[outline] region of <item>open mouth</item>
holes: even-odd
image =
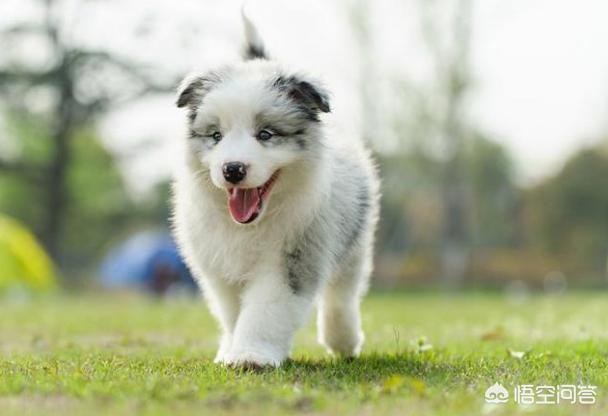
[[[253,188],[232,188],[228,190],[228,208],[233,219],[237,222],[243,224],[251,223],[259,216],[275,182],[279,173],[278,169],[269,179],[266,183],[259,187]]]

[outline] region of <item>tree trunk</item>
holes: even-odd
[[[469,267],[470,257],[469,232],[467,187],[464,179],[459,155],[455,155],[452,160],[448,161],[445,167],[442,195],[443,199],[443,235],[441,253],[441,277],[448,287],[458,287],[462,285]]]
[[[441,262],[441,277],[448,287],[457,287],[461,285],[469,268],[470,260],[470,231],[468,215],[468,204],[469,198],[463,162],[464,147],[467,134],[465,126],[463,110],[463,100],[468,88],[469,67],[470,37],[471,0],[461,0],[454,20],[454,54],[447,68],[447,92],[446,115],[444,125],[444,133],[446,156],[443,175],[442,193],[443,205],[443,228]]]
[[[67,171],[70,161],[71,152],[70,145],[70,138],[72,133],[74,100],[73,93],[73,83],[68,57],[64,56],[58,79],[60,95],[56,123],[52,137],[53,145],[53,152],[49,167],[49,172],[47,184],[47,205],[44,238],[48,250],[55,260],[60,260],[61,249],[60,245],[62,229],[68,200]]]

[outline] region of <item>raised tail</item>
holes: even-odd
[[[243,57],[245,60],[260,59],[267,59],[265,48],[262,40],[254,24],[247,16],[243,7],[241,11],[245,35],[245,44],[243,50]]]

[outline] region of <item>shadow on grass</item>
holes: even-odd
[[[465,364],[449,362],[438,360],[435,354],[431,353],[418,354],[409,352],[398,354],[383,354],[375,353],[363,355],[357,358],[335,358],[321,359],[303,358],[291,359],[278,369],[267,368],[253,372],[273,379],[279,378],[286,382],[301,382],[309,384],[319,383],[344,384],[350,385],[359,384],[376,383],[397,375],[403,377],[423,380],[427,383],[433,383],[455,378],[467,373]],[[246,373],[252,372],[240,369],[235,371]]]

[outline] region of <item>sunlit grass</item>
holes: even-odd
[[[0,414],[84,414],[102,410],[108,414],[227,414],[280,414],[285,412],[331,414],[338,412],[365,414],[514,414],[608,414],[608,295],[589,293],[511,298],[495,294],[462,294],[400,293],[372,293],[363,305],[367,340],[363,356],[355,361],[333,361],[316,343],[313,323],[297,337],[292,360],[279,370],[251,373],[222,368],[211,363],[218,336],[213,322],[200,300],[158,301],[132,296],[52,297],[25,302],[4,301],[0,305]],[[511,389],[517,384],[598,384],[598,404],[549,406],[521,409],[513,405],[484,406],[483,392],[496,381]]]

